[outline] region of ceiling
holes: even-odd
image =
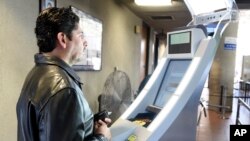
[[[120,2],[126,6],[134,13],[139,17],[143,19],[143,21],[149,25],[151,27],[158,33],[165,33],[177,27],[186,26],[192,19],[190,14],[184,2],[183,1],[185,0],[172,0],[172,5],[170,6],[156,7],[147,7],[137,6],[134,2],[134,0],[117,0],[115,1]],[[239,8],[242,9],[250,9],[250,0],[236,0],[236,4],[237,3]]]

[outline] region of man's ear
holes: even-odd
[[[66,34],[62,33],[64,32],[60,32],[57,34],[57,38],[58,44],[59,46],[65,49],[66,47],[66,38],[67,38]]]

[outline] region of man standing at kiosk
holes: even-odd
[[[79,17],[69,8],[50,8],[41,12],[37,19],[35,31],[37,39],[37,44],[39,48],[39,53],[35,55],[35,65],[26,78],[16,107],[18,123],[18,141],[81,141],[85,140],[98,141],[105,141],[110,140],[111,136],[110,129],[106,126],[112,121],[108,118],[105,118],[94,123],[93,114],[82,92],[80,79],[71,67],[76,62],[83,51],[86,47],[87,43],[84,37],[83,32],[79,25]]]

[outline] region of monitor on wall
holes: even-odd
[[[74,13],[75,13],[79,16],[80,20],[80,25],[83,30],[84,34],[84,37],[87,41],[87,47],[83,52],[81,57],[77,63],[73,65],[73,69],[78,70],[92,71],[93,70],[101,70],[102,46],[102,38],[103,26],[102,21],[94,17],[83,11],[72,6],[71,7],[72,9]]]

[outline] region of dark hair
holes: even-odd
[[[59,8],[53,7],[45,10],[41,12],[36,21],[35,33],[36,35],[37,40],[37,44],[39,48],[39,52],[52,52],[55,47],[58,33],[61,32],[65,33],[67,37],[71,40],[71,35],[72,31],[76,28],[78,23],[79,23],[79,17],[72,11],[70,7],[68,8]]]

